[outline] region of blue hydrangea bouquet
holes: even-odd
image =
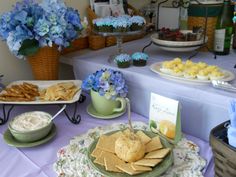
[[[5,41],[6,41],[10,51],[19,58],[23,58],[26,56],[34,55],[39,49],[46,46],[51,47],[54,45],[60,50],[63,47],[68,47],[71,41],[77,38],[79,33],[82,29],[80,18],[78,11],[72,8],[67,7],[62,0],[42,0],[41,4],[34,0],[22,0],[21,2],[17,2],[13,7],[11,11],[4,13],[0,16],[0,37]]]
[[[92,90],[99,93],[100,96],[105,96],[105,98],[109,100],[110,99],[114,100],[118,97],[126,97],[128,92],[128,87],[125,81],[123,74],[119,71],[114,70],[110,69],[104,69],[97,71],[90,75],[84,80],[83,81],[82,85],[82,89],[85,90],[89,91]]]

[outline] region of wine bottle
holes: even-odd
[[[214,47],[214,51],[216,55],[225,55],[229,54],[231,45],[231,38],[233,31],[233,21],[232,23],[233,13],[234,9],[229,0],[224,0],[224,2],[221,13],[217,20],[215,32]]]
[[[233,40],[233,44],[232,48],[235,49],[236,49],[236,3],[235,6],[235,10],[233,19],[234,27],[234,33]]]

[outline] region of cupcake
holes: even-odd
[[[147,54],[141,52],[137,52],[135,53],[131,56],[133,63],[134,66],[145,66],[148,59],[149,58]]]
[[[117,64],[119,68],[128,68],[130,65],[131,58],[130,55],[126,54],[119,54],[121,55],[117,55],[114,60]]]
[[[116,32],[125,32],[129,31],[130,26],[130,22],[125,18],[120,17],[113,19],[113,24],[112,22],[113,27],[113,31]]]
[[[130,29],[131,27],[131,31],[135,31],[142,30],[144,25],[146,24],[144,23],[146,23],[144,18],[140,16],[134,16],[130,18],[131,25]]]
[[[93,20],[94,28],[96,31],[101,32],[112,32],[113,30],[112,21],[113,17],[108,17],[104,18],[100,18]]]

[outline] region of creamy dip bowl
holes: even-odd
[[[39,111],[34,111],[32,112],[27,112],[19,115],[14,118],[13,119],[9,124],[8,127],[11,133],[15,139],[21,142],[33,142],[41,139],[45,137],[50,131],[52,127],[52,120],[51,122],[52,117],[51,115],[45,112]]]

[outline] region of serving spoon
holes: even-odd
[[[63,107],[52,117],[50,121],[53,121],[63,110],[64,112],[65,107],[66,109],[66,105],[67,104],[63,105]]]
[[[130,100],[128,98],[124,98],[126,99],[127,106],[128,114],[129,128],[131,132],[131,139],[135,140],[133,139],[135,139],[134,133],[135,135],[134,130],[132,125],[131,116],[131,111]]]

